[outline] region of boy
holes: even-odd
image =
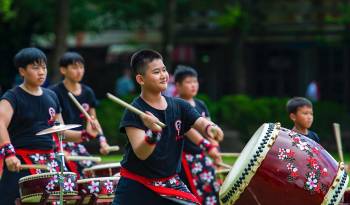
[[[131,67],[136,77],[136,81],[141,87],[141,92],[140,96],[134,99],[132,105],[145,112],[145,115],[139,116],[127,110],[125,112],[120,125],[121,131],[126,133],[128,140],[126,147],[125,154],[122,162],[121,177],[118,183],[113,204],[117,205],[132,204],[130,205],[149,204],[199,204],[198,200],[190,192],[181,180],[178,175],[181,168],[181,156],[184,139],[184,135],[192,126],[207,136],[221,140],[223,136],[222,130],[211,122],[199,115],[190,104],[180,99],[163,96],[161,94],[167,87],[169,75],[163,62],[162,56],[158,52],[151,50],[140,50],[133,55],[131,59]],[[161,128],[155,124],[158,121],[165,123],[167,127]]]
[[[216,161],[214,162],[222,162],[217,145],[219,144],[216,142],[211,143],[210,141],[202,137],[199,133],[192,129],[193,130],[192,134],[186,135],[182,159],[182,163],[181,178],[192,192],[202,204],[219,204],[218,196],[219,188],[219,184],[216,180],[215,167],[210,158],[206,156],[206,153]],[[195,98],[197,94],[199,86],[197,77],[198,75],[194,69],[190,67],[179,65],[174,72],[176,87],[179,97],[190,103],[201,115],[201,116],[209,119],[209,112],[204,102]],[[194,167],[199,167],[195,169],[191,169]]]
[[[294,122],[294,126],[292,130],[298,133],[302,134],[318,143],[320,143],[320,139],[316,133],[309,130],[313,122],[313,108],[312,104],[308,99],[301,97],[294,97],[287,102],[287,109],[290,119]]]
[[[47,60],[45,54],[40,50],[36,48],[25,48],[18,52],[14,58],[14,63],[20,74],[24,79],[22,84],[8,91],[1,97],[0,104],[0,158],[5,158],[5,163],[3,175],[0,181],[0,204],[14,204],[15,199],[19,196],[18,180],[26,175],[40,173],[40,170],[20,171],[20,164],[46,164],[52,172],[59,171],[59,164],[55,159],[55,155],[53,151],[53,138],[51,134],[37,136],[36,133],[50,127],[50,123],[56,121],[62,121],[59,102],[55,93],[50,90],[40,87],[45,81],[47,74],[46,64]],[[97,129],[93,129],[89,122],[86,132],[68,130],[64,131],[67,140],[72,141],[79,141],[87,135],[92,136],[97,136]]]
[[[93,90],[87,85],[80,83],[84,75],[85,70],[83,57],[79,54],[75,52],[66,52],[60,59],[59,64],[61,73],[64,77],[63,81],[50,87],[56,94],[59,100],[62,110],[62,115],[66,124],[79,124],[84,125],[86,120],[84,115],[80,111],[72,101],[68,95],[68,92],[71,92],[86,111],[92,116],[96,116],[95,108],[97,103]],[[69,142],[63,144],[63,149],[71,155],[90,156],[84,145],[79,143]],[[68,168],[82,177],[82,170],[95,164],[87,159],[78,163],[71,161],[66,162]],[[99,151],[103,154],[109,154],[107,149],[109,146],[105,137],[101,135],[99,138],[101,150]],[[80,126],[78,130],[83,129]]]

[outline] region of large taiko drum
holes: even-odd
[[[339,163],[325,150],[319,144],[304,136],[287,129],[280,127],[279,123],[274,124],[263,124],[255,133],[243,150],[234,165],[225,179],[220,191],[220,200],[222,204],[252,205],[309,205],[332,204],[338,204],[343,196],[347,186],[349,179],[345,171],[343,163]]]
[[[119,173],[121,168],[121,167],[120,163],[109,163],[105,164],[101,164],[93,166],[89,168],[85,168],[83,171],[84,175],[88,178],[103,177],[111,177]]]
[[[340,204],[338,205],[350,205],[350,188],[347,188],[343,196],[343,198]]]
[[[59,182],[59,173],[41,173],[43,174],[38,174],[26,176],[27,177],[20,178],[19,183],[20,198],[23,203],[36,203],[40,202],[44,192],[46,191],[52,196],[59,196],[60,189]],[[78,196],[78,187],[76,183],[77,177],[75,173],[71,172],[64,172],[63,184],[64,196]]]
[[[93,194],[96,194],[99,200],[101,199],[105,199],[106,200],[110,199],[111,200],[106,202],[112,202],[114,198],[115,194],[115,190],[118,183],[120,177],[100,177],[98,178],[91,178],[78,180],[77,183],[79,188],[79,192],[85,194],[79,194],[81,195],[85,195],[85,197],[83,200],[83,204],[88,204]]]

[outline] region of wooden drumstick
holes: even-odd
[[[216,165],[226,168],[230,169],[232,166],[229,165],[222,162],[217,162]]]
[[[221,170],[216,170],[215,173],[218,174],[222,174],[223,173],[224,174],[229,172],[231,170],[229,169],[219,169]]]
[[[22,170],[25,169],[38,169],[45,170],[49,170],[49,169],[46,165],[36,164],[28,165],[30,164],[23,164],[18,167]]]
[[[70,97],[73,102],[77,107],[83,114],[88,120],[90,122],[92,122],[92,118],[91,117],[78,101],[71,92],[68,92],[68,96]],[[101,135],[103,135],[103,131],[100,129],[98,129],[98,133]]]
[[[85,156],[68,156],[66,157],[68,161],[81,161],[88,160],[96,162],[101,162],[101,157],[97,157]]]
[[[107,148],[105,149],[108,150],[109,152],[114,151],[119,151],[120,147],[119,149],[119,146],[115,145],[116,146],[110,146]]]
[[[111,100],[124,107],[132,112],[133,112],[138,115],[146,115],[146,113],[145,113],[133,106],[129,104],[117,97],[109,93],[107,93],[107,97]],[[155,123],[157,124],[157,125],[163,128],[167,126],[163,123],[159,121]]]
[[[342,148],[341,136],[340,129],[340,125],[337,123],[333,123],[333,126],[336,140],[338,152],[340,159],[341,162],[344,162],[344,158]]]
[[[219,153],[220,156],[227,157],[237,157],[241,154],[239,153]]]

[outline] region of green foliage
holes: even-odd
[[[238,27],[242,22],[243,20],[243,14],[242,7],[238,4],[234,4],[236,5],[231,5],[226,8],[225,13],[217,18],[217,23],[223,27],[226,28]]]
[[[13,1],[14,0],[1,0],[0,3],[0,16],[2,16],[5,22],[6,21],[7,21],[15,17],[15,13],[11,8]]]

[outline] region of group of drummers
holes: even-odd
[[[90,156],[82,142],[98,140],[101,154],[109,154],[110,147],[96,116],[96,98],[91,88],[81,83],[85,70],[83,57],[75,52],[67,52],[59,59],[60,71],[64,77],[63,81],[46,89],[40,86],[45,82],[47,74],[47,60],[45,54],[37,48],[24,48],[14,56],[14,65],[23,79],[22,84],[9,90],[0,98],[0,156],[4,161],[3,174],[0,181],[0,205],[24,204],[23,191],[19,185],[31,176],[43,174],[44,170],[34,168],[24,169],[25,165],[46,165],[50,173],[60,172],[62,166],[65,172],[73,172],[77,178],[66,178],[64,183],[72,190],[74,180],[89,180],[85,192],[98,193],[114,195],[109,202],[115,205],[134,204],[204,204],[209,205],[220,204],[219,197],[220,182],[216,178],[215,170],[218,165],[223,164],[218,146],[224,135],[220,127],[211,121],[207,107],[203,102],[195,98],[198,90],[197,72],[193,68],[186,66],[178,66],[173,73],[179,98],[168,97],[162,94],[167,88],[169,76],[161,54],[153,50],[145,49],[135,52],[131,58],[130,66],[137,82],[141,88],[141,94],[132,101],[131,106],[142,111],[142,115],[126,108],[120,124],[120,131],[126,134],[128,141],[125,147],[124,156],[117,171],[109,174],[110,178],[100,181],[104,188],[95,183],[100,175],[89,173],[89,168],[97,164],[89,160],[77,161],[62,160],[56,155],[62,147],[66,156]],[[304,98],[293,98],[288,103],[288,112],[295,125],[292,130],[319,142],[317,134],[308,130],[313,122],[312,104]],[[77,128],[61,130],[65,138],[61,146],[57,132],[40,135],[35,134],[61,124],[78,124],[83,126]],[[71,100],[68,93],[72,93],[90,117],[86,116]],[[41,185],[43,190],[49,191],[51,181],[47,184]],[[82,195],[81,189],[78,195]]]

